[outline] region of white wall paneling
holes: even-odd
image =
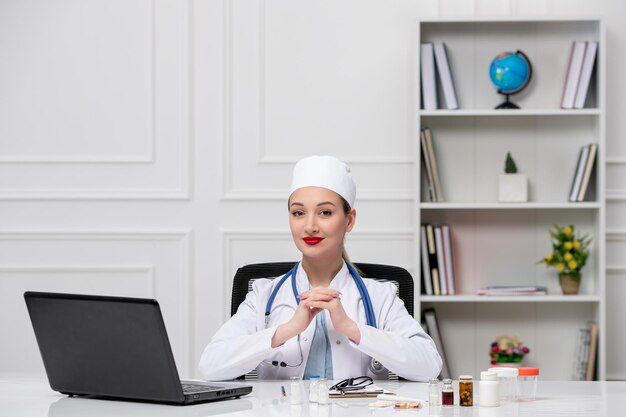
[[[41,372],[43,368],[22,295],[26,291],[45,291],[125,296],[159,299],[176,360],[181,371],[188,373],[196,364],[190,349],[193,339],[190,329],[192,315],[190,233],[185,230],[0,230],[0,326],[3,330],[3,339],[12,342],[0,344],[0,357],[12,359],[0,361],[0,372],[15,371]]]
[[[0,89],[9,100],[0,101],[0,199],[179,199],[188,197],[190,190],[190,140],[188,120],[189,80],[189,18],[186,1],[145,0],[130,3],[104,1],[84,2],[65,0],[53,7],[36,2],[18,2],[4,8],[0,37],[10,41],[0,43],[0,56],[8,57],[0,69]]]

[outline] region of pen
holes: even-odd
[[[285,398],[287,397],[287,394],[284,386],[281,385],[281,387],[282,397]]]
[[[424,400],[394,395],[392,394],[379,394],[376,398],[380,400],[407,402],[413,402],[424,403]]]

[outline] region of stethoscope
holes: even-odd
[[[366,321],[369,326],[377,327],[375,316],[369,293],[362,278],[356,270],[350,263],[346,262],[349,271],[357,287],[362,300],[366,316]],[[273,303],[281,287],[287,279],[291,280],[292,289],[297,306],[300,301],[297,289],[296,275],[299,264],[299,261],[295,266],[282,277],[271,293],[266,305],[265,314],[265,326],[267,327],[269,320]],[[297,341],[300,352],[300,362],[296,365],[289,365],[284,362],[272,361],[270,363],[275,366],[296,368],[302,365],[303,361],[303,356],[300,338],[298,334]],[[372,363],[377,362],[372,359]],[[370,363],[370,368],[373,366]]]

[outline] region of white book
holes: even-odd
[[[593,143],[588,146],[589,150],[589,154],[586,160],[585,168],[582,179],[580,189],[578,195],[577,201],[581,202],[584,201],[590,179],[593,169],[597,151],[597,144]]]
[[[437,197],[435,189],[433,173],[432,168],[430,162],[430,158],[424,130],[422,130],[420,135],[420,139],[423,159],[424,161],[424,167],[426,172],[429,194],[431,202],[437,202]]]
[[[447,285],[448,295],[456,295],[455,286],[455,278],[453,261],[452,256],[452,241],[451,230],[449,225],[442,225],[443,244],[445,253],[446,269]]]
[[[430,164],[432,172],[435,189],[436,201],[439,202],[444,202],[441,185],[440,178],[438,172],[438,168],[434,150],[434,146],[432,134],[431,130],[429,128],[425,128],[423,131],[430,160]]]
[[[428,250],[428,245],[426,233],[426,226],[422,225],[420,229],[421,235],[421,252],[422,272],[424,277],[424,281],[425,291],[427,295],[433,295],[432,281]]]
[[[596,57],[598,48],[598,42],[593,41],[587,42],[587,46],[585,51],[580,78],[574,102],[574,108],[580,109],[584,108],[585,101],[587,96]]]
[[[579,83],[586,46],[586,42],[582,41],[574,41],[572,47],[566,81],[563,94],[561,107],[564,109],[569,109],[573,108],[577,88]]]
[[[420,60],[421,74],[421,84],[423,107],[426,110],[434,110],[438,108],[436,84],[435,64],[433,47],[433,43],[423,43],[421,46]]]
[[[578,195],[582,181],[586,163],[589,153],[589,146],[585,146],[581,148],[578,160],[574,178],[572,184],[569,197],[569,202],[576,202],[578,199]]]
[[[435,59],[437,70],[441,84],[447,109],[458,109],[459,107],[457,97],[447,54],[447,51],[445,43],[434,43],[434,49]]]
[[[443,244],[442,230],[440,226],[435,226],[435,238],[437,257],[439,268],[440,287],[440,291],[441,295],[448,295],[447,284],[447,271],[445,255]]]

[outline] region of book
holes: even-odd
[[[424,167],[426,174],[430,198],[431,202],[436,202],[437,200],[432,169],[430,162],[428,147],[426,143],[426,139],[424,129],[420,133],[420,138],[422,153],[421,151],[424,162]]]
[[[588,186],[591,176],[593,169],[597,151],[597,144],[593,143],[589,145],[589,154],[586,160],[585,168],[581,182],[581,184],[577,199],[578,203],[584,201]]]
[[[576,202],[578,198],[578,195],[582,181],[585,166],[589,153],[589,146],[583,146],[580,151],[578,160],[569,196],[569,202]]]
[[[447,49],[445,43],[434,43],[434,52],[437,71],[441,85],[447,109],[458,109],[459,106],[448,58]]]
[[[440,283],[440,289],[441,295],[447,295],[449,294],[447,286],[447,276],[446,265],[445,252],[443,246],[443,241],[442,230],[441,226],[435,226],[435,239],[436,249]]]
[[[434,146],[432,133],[429,128],[423,129],[428,153],[430,160],[430,165],[432,170],[433,180],[435,188],[436,202],[444,202],[442,191],[435,154],[434,150]]]
[[[434,232],[434,228],[432,224],[426,224],[426,233],[428,245],[429,263],[431,274],[433,293],[435,295],[441,295],[440,288],[439,270],[437,258]]]
[[[426,226],[422,224],[420,228],[421,248],[422,276],[424,285],[423,289],[427,295],[433,295],[432,277],[431,276],[429,258],[427,237],[426,236]]]
[[[442,359],[442,369],[439,378],[443,379],[452,378],[447,359],[440,330],[435,311],[432,307],[423,311],[423,314],[426,325],[426,331],[432,339]]]
[[[477,291],[477,295],[500,296],[522,296],[545,295],[547,294],[547,287],[543,286],[490,286],[481,288]]]
[[[572,45],[567,76],[563,93],[561,107],[564,109],[572,109],[573,107],[582,69],[586,46],[586,42],[582,41],[574,41]]]
[[[584,359],[585,351],[585,346],[587,342],[589,335],[589,329],[585,328],[579,328],[577,337],[576,342],[574,358],[573,377],[572,380],[581,381],[585,379],[586,368],[584,367],[585,357]]]
[[[438,108],[436,84],[436,80],[435,65],[433,43],[422,43],[420,49],[421,86],[423,109],[428,110],[434,110]]]
[[[598,47],[598,42],[592,41],[587,42],[579,81],[573,107],[579,109],[583,109],[586,100],[596,58]]]
[[[447,288],[449,295],[456,295],[455,284],[455,278],[453,256],[453,250],[452,246],[453,242],[451,229],[449,225],[444,224],[442,227],[442,231],[444,244],[443,245],[445,253],[446,266]]]
[[[586,367],[585,372],[585,380],[590,381],[594,380],[594,374],[595,370],[598,339],[598,328],[597,323],[593,322],[588,322],[589,336],[589,347],[588,351]]]

